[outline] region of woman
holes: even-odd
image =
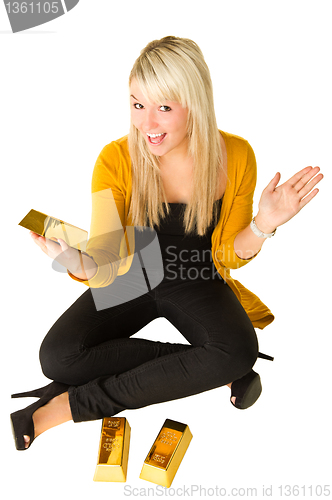
[[[45,253],[65,266],[70,276],[89,287],[52,327],[41,346],[40,359],[43,373],[54,382],[43,388],[12,397],[33,396],[40,398],[36,403],[11,415],[17,450],[27,449],[35,438],[47,429],[71,419],[77,422],[112,416],[127,408],[136,408],[184,397],[225,385],[231,386],[231,403],[242,410],[252,405],[261,393],[260,377],[252,368],[259,354],[255,327],[265,328],[274,318],[270,310],[252,293],[231,277],[229,270],[243,266],[258,254],[266,238],[272,236],[277,228],[298,213],[318,192],[314,187],[323,177],[318,168],[306,167],[279,187],[280,173],[276,174],[261,195],[258,214],[252,219],[253,194],[256,182],[256,163],[253,150],[246,140],[218,129],[214,111],[211,78],[201,51],[193,41],[174,37],[166,37],[148,44],[136,61],[130,75],[131,125],[129,135],[107,145],[98,157],[92,179],[92,216],[90,236],[85,253],[72,248],[59,238],[59,244],[32,233],[33,240]],[[188,339],[189,345],[156,342],[130,337],[156,317],[165,317]]]

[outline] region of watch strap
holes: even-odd
[[[260,230],[257,226],[255,222],[255,218],[253,218],[250,224],[250,226],[255,235],[262,238],[269,238],[275,235],[276,231],[276,229],[271,233],[265,233]]]

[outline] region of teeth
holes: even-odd
[[[147,133],[148,136],[152,138],[159,137],[163,135],[164,135],[164,133],[156,134],[151,134]]]

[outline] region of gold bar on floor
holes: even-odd
[[[18,224],[36,233],[49,239],[54,239],[61,238],[71,247],[75,248],[82,251],[86,250],[86,245],[88,237],[88,232],[84,230],[63,221],[47,215],[41,212],[32,209]]]
[[[170,487],[191,440],[192,436],[189,427],[185,424],[168,419],[166,419],[163,425],[144,462],[141,473],[139,477],[143,479],[165,487]]]
[[[123,417],[109,417],[103,419],[99,448],[97,465],[93,480],[95,481],[114,482],[126,482],[128,459],[129,452],[130,434],[131,430],[128,421]]]

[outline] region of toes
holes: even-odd
[[[233,396],[231,399],[232,403],[235,404],[236,399],[237,398]]]
[[[24,435],[25,448],[28,448],[30,443],[30,437],[26,435]]]

